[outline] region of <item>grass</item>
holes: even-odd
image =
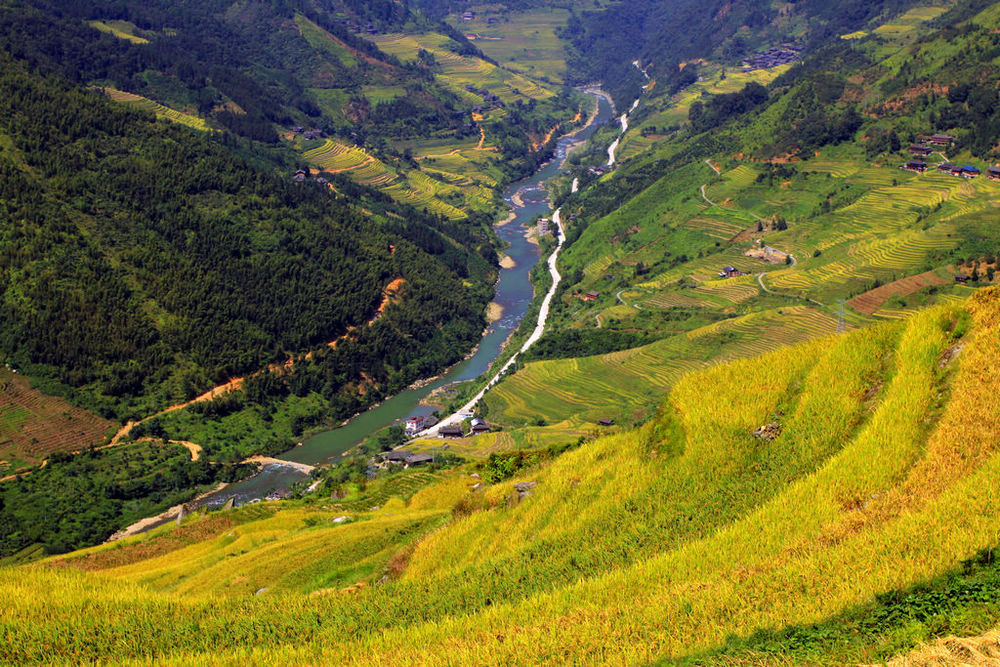
[[[1000,291],[985,289],[968,302],[925,310],[907,320],[827,338],[687,374],[674,383],[656,418],[642,428],[601,437],[509,480],[472,490],[475,480],[456,472],[404,499],[389,499],[376,512],[351,512],[352,522],[332,524],[341,511],[323,500],[238,510],[229,519],[212,516],[28,567],[0,569],[5,661],[149,661],[190,664],[321,662],[464,664],[486,661],[560,663],[746,660],[756,663],[877,664],[957,627],[989,627],[999,621],[987,549],[996,544],[1000,416],[994,409],[1000,378],[986,371],[999,363]],[[753,437],[753,429],[775,421],[781,432],[770,442]],[[518,499],[513,483],[534,481],[528,496]],[[243,522],[241,512],[263,512]]]
[[[0,458],[4,463],[0,469],[0,477],[26,466],[36,465],[54,452],[77,451],[103,444],[117,427],[115,423],[101,418],[71,404],[60,398],[46,395],[31,387],[29,378],[0,368]]]

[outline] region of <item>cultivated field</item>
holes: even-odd
[[[38,464],[53,452],[82,450],[92,445],[102,445],[117,427],[116,423],[100,418],[57,397],[49,396],[31,388],[29,380],[25,376],[0,369],[0,462],[0,477],[27,466]]]
[[[709,663],[878,664],[946,633],[973,635],[1000,622],[993,594],[1000,571],[993,558],[1000,493],[1000,414],[994,409],[1000,376],[984,371],[1000,364],[1000,290],[983,290],[966,303],[934,307],[899,323],[884,324],[685,374],[674,381],[655,418],[639,429],[618,431],[491,485],[457,471],[435,480],[408,498],[388,497],[378,509],[344,512],[328,501],[266,504],[203,518],[24,568],[0,568],[0,593],[6,601],[4,659],[15,662],[50,660],[155,660],[168,665],[207,661],[225,664],[382,662],[436,664],[503,662],[654,663],[664,659]]]
[[[113,100],[129,104],[138,108],[153,112],[156,116],[199,130],[210,130],[205,120],[195,115],[181,112],[170,108],[142,96],[111,88],[101,88]]]

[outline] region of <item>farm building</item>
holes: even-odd
[[[912,144],[909,149],[910,153],[915,156],[929,156],[933,152],[933,148],[927,145],[923,144]]]
[[[988,168],[987,172],[987,176],[989,180],[1000,181],[1000,167],[994,166]]]
[[[925,161],[919,160],[911,160],[904,165],[903,169],[919,173],[926,171],[928,165]]]
[[[732,266],[726,266],[717,274],[721,278],[730,278],[742,276],[747,275],[746,273],[740,271]]]
[[[386,463],[405,466],[406,467],[425,464],[433,461],[432,455],[402,451],[391,451],[383,454],[383,459]]]
[[[440,428],[438,432],[439,437],[446,438],[463,437],[464,433],[461,426],[457,425],[447,425]]]
[[[491,430],[490,426],[484,420],[476,418],[471,421],[471,429],[473,434],[477,434],[486,433]]]
[[[598,420],[598,425],[606,427],[611,426],[615,424],[615,420],[608,418],[603,418]]]
[[[926,142],[936,146],[949,146],[955,142],[955,138],[949,135],[941,134],[934,134],[926,138]]]

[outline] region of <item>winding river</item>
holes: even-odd
[[[504,309],[501,319],[491,324],[472,355],[429,384],[401,392],[353,418],[339,428],[319,433],[277,458],[289,461],[314,465],[334,462],[371,434],[393,423],[413,416],[430,414],[433,409],[419,402],[441,386],[476,378],[485,372],[500,353],[504,343],[518,327],[534,296],[529,273],[541,257],[538,246],[528,241],[524,224],[552,210],[543,183],[558,174],[568,150],[573,145],[587,139],[614,114],[607,97],[592,93],[597,102],[597,116],[587,127],[558,140],[554,158],[545,163],[535,174],[508,187],[502,196],[512,209],[514,217],[496,228],[497,235],[509,245],[506,252],[515,265],[501,271],[494,301]],[[258,475],[229,487],[200,501],[200,505],[219,505],[234,497],[239,504],[263,497],[272,489],[283,488],[308,478],[303,472],[289,466],[270,464],[264,466]],[[540,337],[544,319],[540,317],[540,323],[533,332],[530,343]],[[556,253],[549,260],[554,279]],[[627,128],[627,113],[621,118],[622,132]],[[552,217],[562,229],[557,210]]]

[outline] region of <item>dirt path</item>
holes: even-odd
[[[713,164],[711,163],[710,159],[706,159],[705,162],[716,174],[721,175],[721,170]],[[704,197],[704,193],[703,191],[703,195]]]
[[[766,272],[756,273],[757,281],[762,290],[767,293],[772,295],[801,300],[823,307],[823,303],[808,297],[781,292],[777,292],[767,287],[763,279]],[[700,188],[700,193],[705,202],[712,206],[717,206],[722,207],[708,198],[706,192],[706,188],[708,184],[703,184]],[[790,260],[789,267],[795,267],[797,264],[797,260],[792,254],[778,250],[784,253]],[[740,209],[758,221],[764,221],[762,218],[750,211]],[[707,159],[706,164],[715,169]]]

